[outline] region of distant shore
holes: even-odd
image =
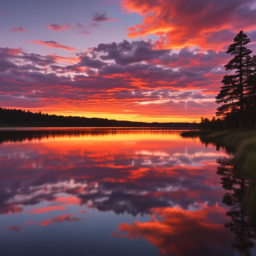
[[[169,128],[190,129],[199,129],[199,123],[177,122],[170,122],[166,123],[152,122],[153,123],[142,122],[115,120],[108,119],[104,118],[89,118],[77,116],[71,116],[51,115],[39,112],[35,113],[28,111],[19,110],[15,109],[6,109],[0,108],[0,127],[142,127],[140,128],[149,127]]]

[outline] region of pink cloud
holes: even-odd
[[[11,30],[9,31],[12,32],[26,32],[28,31],[24,29],[21,27],[17,27],[19,28],[14,28]]]
[[[77,50],[76,48],[72,47],[65,46],[58,43],[54,41],[41,41],[43,40],[35,41],[31,40],[28,42],[41,45],[46,45],[48,47],[53,48],[57,48],[66,50],[71,51]]]
[[[76,34],[84,35],[88,35],[90,32],[84,29],[86,28],[86,27],[80,23],[78,22],[76,25],[78,32]]]
[[[89,32],[85,30],[86,31],[77,32],[76,34],[84,35],[88,35],[89,33]]]
[[[8,15],[8,13],[6,12],[1,11],[0,14],[3,15]]]
[[[8,48],[8,49],[7,53],[11,55],[17,55],[21,53],[22,53],[22,48]]]
[[[107,1],[109,2],[103,3],[101,4],[103,5],[109,5],[113,4],[113,1],[111,0]]]
[[[52,24],[50,25],[46,25],[48,28],[54,31],[60,32],[67,29],[71,29],[71,26],[69,24],[63,25]]]
[[[39,226],[43,226],[50,225],[55,222],[62,223],[64,221],[77,221],[84,220],[84,218],[81,218],[71,217],[70,214],[67,214],[63,215],[57,216],[52,219],[45,220],[39,223]]]
[[[63,214],[65,215],[60,215],[55,217],[51,219],[44,220],[38,223],[39,226],[44,226],[53,224],[55,222],[61,223],[65,221],[77,221],[86,220],[83,218],[71,217],[71,214]],[[22,227],[33,224],[36,224],[36,222],[32,221],[30,221],[20,225],[15,225],[7,227],[4,229],[18,232],[20,232]],[[84,211],[83,213],[85,213]]]
[[[22,230],[20,230],[20,226],[12,226],[5,228],[8,230],[19,232]]]
[[[24,208],[15,205],[11,205],[4,207],[0,207],[0,214],[6,214],[21,213],[23,209]]]
[[[65,210],[65,207],[63,206],[49,206],[51,207],[37,208],[36,208],[28,212],[29,213],[38,214],[45,213],[51,211],[57,210],[62,211],[60,210]]]
[[[65,57],[57,55],[53,55],[49,54],[47,55],[49,56],[55,60],[57,62],[63,62],[74,63],[78,63],[80,60],[80,58],[72,57]]]
[[[21,231],[21,227],[22,227],[36,223],[34,221],[30,221],[28,222],[27,222],[21,225],[17,225],[6,227],[7,231],[8,230],[19,232]]]

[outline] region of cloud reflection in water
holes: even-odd
[[[103,135],[94,136],[84,135],[77,137],[58,135],[52,138],[33,139],[29,142],[25,140],[19,143],[5,142],[0,147],[0,161],[1,165],[0,178],[0,214],[26,213],[27,219],[37,215],[39,220],[26,223],[42,226],[58,223],[85,220],[80,215],[91,209],[101,212],[112,212],[116,214],[128,214],[132,216],[143,216],[152,217],[150,221],[142,222],[136,221],[132,224],[123,223],[119,225],[118,232],[113,233],[114,237],[127,237],[131,238],[144,237],[160,250],[161,254],[170,254],[185,255],[189,251],[196,253],[190,255],[200,255],[207,252],[213,247],[229,248],[231,236],[223,225],[226,219],[225,214],[226,209],[221,202],[223,191],[216,172],[216,159],[224,152],[216,152],[214,148],[206,148],[197,141],[181,139],[176,132],[169,132],[154,131],[154,135],[149,131],[138,131],[110,134],[105,131]],[[19,231],[28,224],[22,224],[6,227],[10,230]],[[75,215],[70,213],[71,206],[76,208]],[[186,243],[186,247],[182,247],[182,241]],[[229,237],[223,242],[224,236]],[[114,226],[110,233],[115,230]]]

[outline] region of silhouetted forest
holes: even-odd
[[[38,113],[33,113],[29,111],[25,111],[13,109],[6,109],[0,108],[0,126],[33,127],[164,127],[168,128],[195,129],[199,127],[199,124],[193,123],[156,123],[158,122],[150,123],[141,122],[123,121],[111,120],[107,119],[99,118],[74,117],[70,116],[67,117],[54,115],[44,114],[40,112]]]

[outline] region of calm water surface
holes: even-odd
[[[222,149],[218,151],[212,146],[206,147],[198,140],[180,138],[179,131],[162,130],[110,129],[35,129],[19,131],[0,131],[0,255],[44,255],[86,255],[90,256],[105,255],[131,256],[144,255],[195,255],[199,256],[214,255],[256,255],[253,237],[248,235],[247,226],[240,226],[234,231],[237,224],[233,225],[233,233],[229,228],[238,216],[232,216],[233,208],[227,205],[223,199],[228,191],[222,188],[223,180],[216,172],[218,165],[215,160],[226,154]]]

